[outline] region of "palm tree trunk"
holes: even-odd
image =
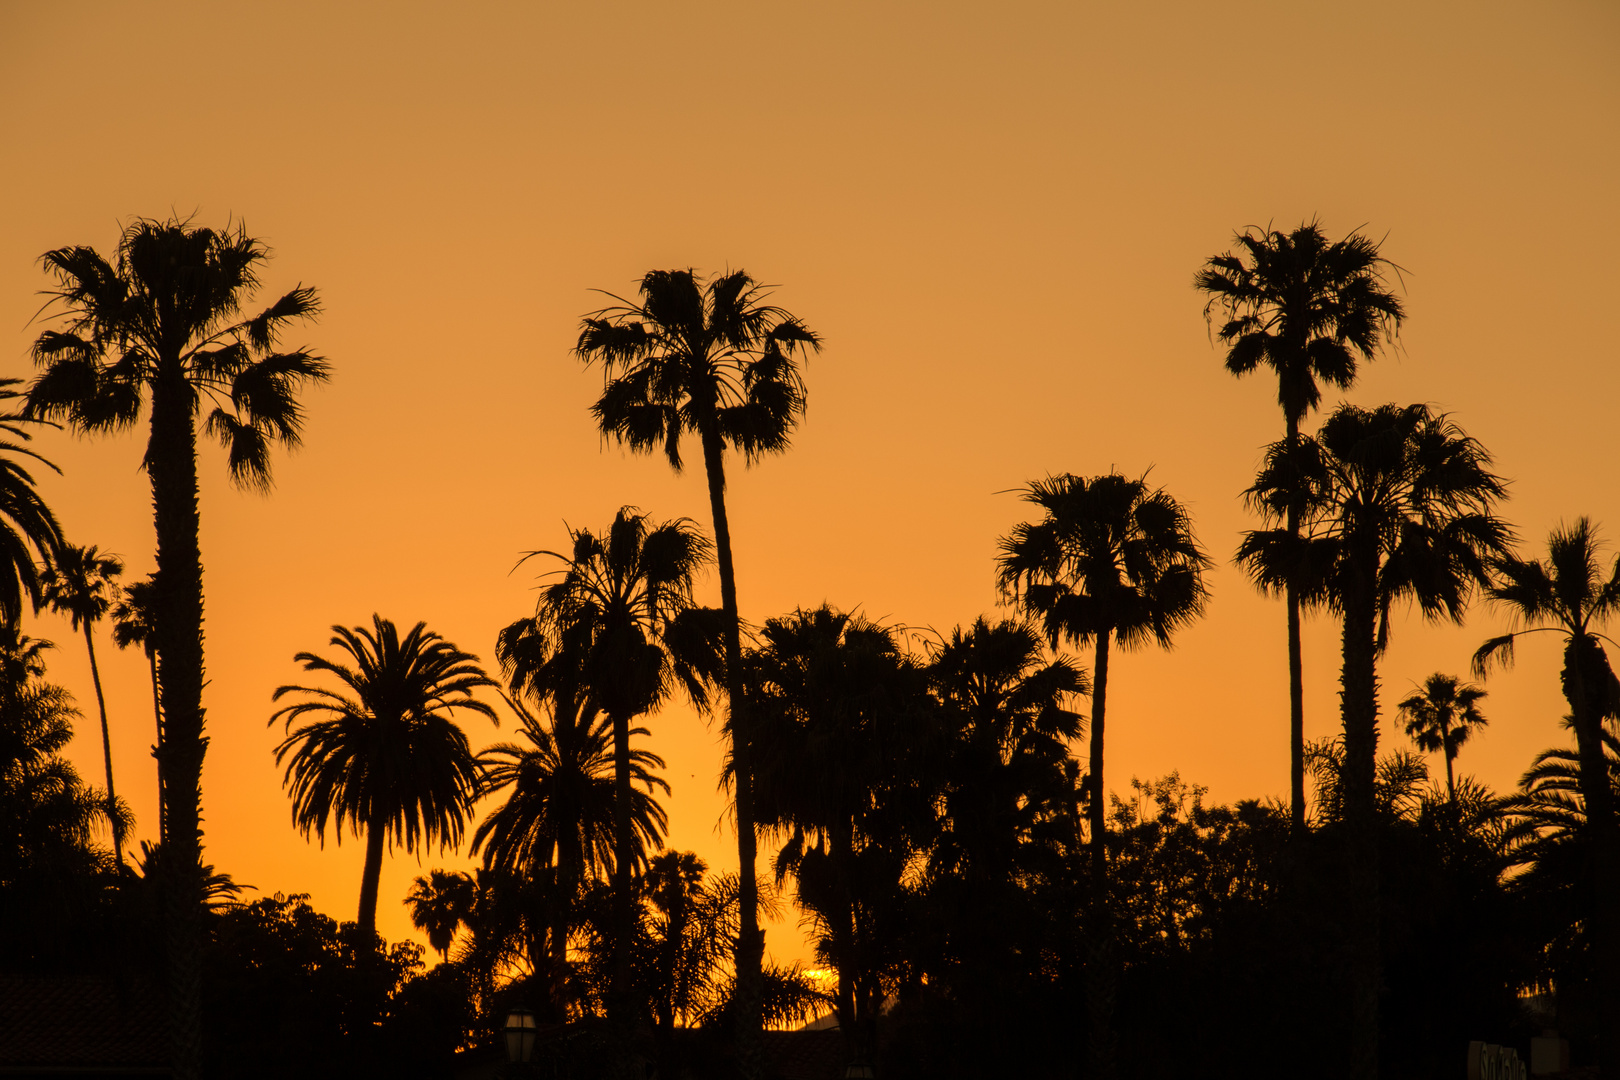
[[[155,649],[148,648],[147,653],[151,679],[156,729],[156,742],[153,748],[153,757],[161,762],[164,734],[159,689],[157,660]],[[166,800],[163,773],[160,763],[158,771],[158,814],[160,834],[159,839],[160,846],[167,840],[167,821]]]
[[[1373,590],[1374,573],[1369,569],[1360,586],[1345,597],[1342,648],[1341,703],[1345,753],[1341,783],[1346,833],[1345,943],[1348,954],[1350,1038],[1348,1049],[1349,1080],[1376,1080],[1378,1073],[1378,1005],[1381,974],[1379,924],[1379,878],[1374,794],[1377,732],[1376,633],[1376,602]]]
[[[1300,608],[1297,583],[1291,572],[1285,590],[1289,659],[1290,750],[1290,819],[1292,835],[1297,838],[1304,835],[1306,818],[1304,749],[1303,678]],[[1286,525],[1293,547],[1297,550],[1301,529],[1301,505],[1296,491],[1288,506]],[[1300,436],[1298,419],[1290,414],[1288,418],[1287,449],[1291,466],[1298,451]]]
[[[613,879],[613,920],[615,929],[607,1006],[609,1024],[616,1042],[615,1069],[618,1076],[630,1077],[634,1031],[631,996],[631,956],[634,921],[631,890],[631,870],[633,843],[631,806],[632,792],[630,776],[629,721],[620,709],[611,718],[614,742],[615,798],[614,802],[615,848]]]
[[[203,944],[200,809],[200,781],[206,744],[201,696],[203,681],[203,604],[195,430],[195,402],[178,357],[166,357],[152,388],[151,432],[144,462],[151,481],[157,546],[156,598],[153,633],[156,642],[160,696],[167,734],[159,754],[159,767],[166,796],[164,914],[169,983],[167,989],[176,1080],[200,1080],[202,1065],[201,981]]]
[[[384,842],[386,828],[381,822],[368,824],[365,855],[357,920],[362,947],[370,948],[376,933],[376,918]]]
[[[1581,789],[1591,841],[1587,875],[1589,921],[1592,949],[1596,959],[1593,979],[1599,1019],[1595,1029],[1611,1033],[1600,1038],[1597,1055],[1602,1076],[1620,1075],[1620,1017],[1620,926],[1616,926],[1614,898],[1620,895],[1620,832],[1616,828],[1610,773],[1602,737],[1603,722],[1598,687],[1608,665],[1598,642],[1585,634],[1572,635],[1565,650],[1565,694],[1570,703],[1576,731]]]
[[[1454,814],[1457,806],[1454,777],[1454,758],[1455,754],[1449,739],[1449,726],[1442,720],[1441,747],[1445,760],[1447,775],[1448,799]]]
[[[114,848],[115,860],[122,867],[121,834],[116,818],[116,803],[110,745],[110,734],[103,690],[93,645],[92,621],[85,617],[83,624],[93,683],[97,698],[102,732],[107,789],[107,803],[106,808]]]
[[[735,962],[736,1053],[741,1080],[762,1080],[764,1072],[761,1006],[763,989],[763,934],[759,925],[756,871],[757,851],[752,785],[753,773],[741,668],[740,621],[733,564],[731,539],[724,498],[723,441],[712,423],[701,432],[714,530],[724,618],[725,671],[731,731],[739,860],[739,931]]]
[[[1090,939],[1086,983],[1090,1036],[1088,1046],[1090,1065],[1088,1076],[1094,1080],[1113,1080],[1117,1073],[1113,1021],[1117,985],[1107,869],[1104,764],[1105,717],[1110,633],[1105,629],[1097,635],[1093,685],[1090,750],[1091,797],[1089,809],[1091,858]]]

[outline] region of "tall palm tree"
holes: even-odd
[[[47,562],[41,574],[41,607],[48,606],[55,612],[67,615],[74,631],[83,630],[99,709],[107,784],[107,803],[109,823],[117,820],[109,728],[105,700],[94,650],[93,625],[106,615],[118,590],[116,579],[123,571],[123,563],[116,555],[102,555],[95,546],[82,547],[64,543]],[[115,861],[122,865],[122,834],[115,826],[112,834]]]
[[[561,1007],[572,911],[585,884],[615,867],[618,793],[612,720],[578,695],[562,694],[550,698],[552,717],[548,726],[514,699],[513,703],[521,718],[520,741],[487,746],[478,756],[484,771],[483,794],[508,791],[505,802],[490,812],[472,834],[471,854],[482,852],[485,868],[533,879],[551,871],[558,885],[549,938],[554,1004]],[[653,791],[670,789],[655,771],[664,767],[662,758],[639,747],[630,751],[632,866],[645,868],[649,851],[659,848],[668,820]],[[643,727],[630,728],[630,737],[648,735]]]
[[[1262,588],[1277,589],[1294,580],[1305,598],[1327,604],[1342,620],[1341,710],[1344,744],[1342,787],[1347,841],[1347,924],[1351,955],[1351,1076],[1371,1079],[1377,1072],[1379,962],[1377,900],[1379,876],[1376,843],[1377,660],[1391,637],[1391,610],[1398,601],[1414,601],[1428,619],[1460,621],[1472,591],[1486,582],[1488,561],[1504,551],[1511,532],[1491,511],[1506,492],[1502,480],[1489,471],[1490,455],[1453,422],[1421,405],[1386,405],[1370,411],[1344,404],[1330,416],[1314,439],[1274,443],[1250,496],[1274,523],[1283,523],[1301,485],[1309,494],[1301,539],[1285,527],[1247,533],[1237,557]]]
[[[1424,753],[1443,752],[1446,765],[1448,802],[1455,807],[1457,800],[1453,763],[1460,749],[1477,729],[1488,724],[1478,704],[1488,693],[1478,686],[1463,684],[1454,676],[1437,673],[1428,677],[1419,689],[1399,703],[1398,708],[1408,735]]]
[[[231,478],[242,486],[268,488],[272,443],[298,444],[303,418],[296,396],[303,385],[327,378],[327,364],[305,348],[281,352],[278,339],[290,323],[315,316],[319,309],[315,290],[299,285],[256,315],[242,317],[269,251],[240,226],[217,231],[178,220],[138,219],[125,228],[112,262],[88,246],[65,247],[44,254],[41,263],[57,284],[48,296],[61,310],[62,326],[42,333],[33,345],[34,360],[45,369],[28,390],[26,416],[64,420],[83,434],[132,427],[150,397],[149,435],[143,462],[151,483],[157,550],[156,644],[166,736],[159,764],[167,797],[165,918],[170,970],[169,1003],[178,1080],[196,1080],[201,1070],[202,859],[200,825],[200,784],[206,744],[201,696],[204,683],[203,608],[196,446],[199,425],[226,446]]]
[[[0,377],[0,626],[15,628],[20,623],[25,595],[37,604],[40,598],[37,563],[48,563],[51,555],[65,544],[55,516],[35,490],[33,477],[17,458],[31,458],[60,473],[56,466],[23,445],[33,437],[24,425],[34,422],[32,418],[15,410],[12,403],[23,395],[14,389],[22,380]]]
[[[1575,731],[1585,812],[1592,840],[1586,882],[1594,901],[1620,895],[1620,832],[1604,749],[1605,718],[1620,719],[1620,687],[1603,647],[1600,628],[1620,612],[1620,555],[1606,572],[1602,566],[1601,543],[1590,520],[1580,516],[1572,526],[1555,528],[1549,536],[1547,560],[1527,560],[1506,553],[1494,562],[1494,580],[1488,592],[1491,602],[1507,611],[1516,628],[1485,643],[1474,655],[1474,671],[1483,676],[1494,663],[1512,664],[1517,638],[1528,633],[1553,632],[1564,638],[1563,688]],[[1594,902],[1590,909],[1598,996],[1605,1022],[1598,1026],[1620,1032],[1620,926],[1609,903]],[[1620,1040],[1608,1039],[1601,1044],[1602,1067],[1620,1072]]]
[[[148,661],[154,710],[156,739],[153,749],[154,756],[161,760],[164,738],[154,624],[155,574],[143,581],[132,583],[123,588],[123,598],[112,611],[114,642],[120,650],[138,645],[142,647]],[[165,809],[166,799],[161,768],[158,774],[158,792],[160,843],[166,835],[167,815]]]
[[[746,719],[740,679],[742,649],[730,530],[725,501],[725,451],[740,451],[746,464],[786,449],[806,403],[797,358],[820,347],[820,338],[786,310],[767,303],[769,291],[740,270],[701,282],[691,269],[648,272],[641,281],[639,303],[609,294],[617,303],[585,317],[575,353],[588,364],[600,361],[604,367],[605,388],[592,410],[602,431],[638,452],[663,452],[675,472],[682,471],[681,436],[696,435],[702,450],[712,514],[725,625],[726,690],[729,704],[742,911],[737,960],[738,1051],[743,1080],[760,1080],[764,1070],[761,1025],[763,943],[755,884],[756,843]]]
[[[712,544],[686,519],[657,524],[631,507],[623,507],[605,533],[571,528],[569,552],[536,551],[524,557],[545,556],[559,563],[554,579],[541,589],[535,615],[509,625],[500,635],[496,652],[515,689],[555,703],[584,696],[608,717],[612,729],[615,778],[613,908],[616,931],[609,997],[610,1019],[624,1031],[630,1026],[631,937],[635,923],[632,871],[644,851],[635,833],[634,762],[630,746],[633,719],[658,707],[678,684],[700,712],[709,710],[708,681],[718,675],[716,634],[692,599],[695,577],[711,556]]]
[[[471,696],[475,689],[498,685],[481,670],[476,660],[418,622],[402,639],[394,623],[374,614],[372,628],[333,626],[330,643],[347,655],[351,663],[301,651],[293,657],[307,671],[334,675],[343,690],[283,684],[272,695],[275,702],[293,693],[303,698],[274,712],[269,722],[283,721],[286,736],[276,749],[277,764],[287,761],[284,781],[293,800],[293,821],[306,837],[314,833],[323,841],[329,822],[339,843],[346,823],[353,834],[367,836],[358,918],[363,941],[373,939],[384,840],[414,853],[420,843],[458,846],[479,782],[479,769],[464,733],[451,716],[458,707],[499,722],[493,708]]]
[[[1195,288],[1210,295],[1204,315],[1213,325],[1213,311],[1220,309],[1225,317],[1217,335],[1228,347],[1225,365],[1234,376],[1248,375],[1263,364],[1275,374],[1286,426],[1285,444],[1292,450],[1299,442],[1301,421],[1322,400],[1319,380],[1345,390],[1354,384],[1359,360],[1373,360],[1381,340],[1391,340],[1405,316],[1403,304],[1385,287],[1384,270],[1394,266],[1379,255],[1379,243],[1357,233],[1331,243],[1314,221],[1290,232],[1250,229],[1233,236],[1238,249],[1211,258],[1194,279]],[[1291,578],[1282,584],[1287,606],[1290,687],[1291,819],[1296,836],[1304,830],[1304,793],[1303,674],[1300,635],[1300,594]],[[1286,530],[1297,539],[1304,506],[1296,496],[1286,507]]]
[[[999,543],[998,584],[1002,592],[1042,626],[1053,648],[1062,640],[1095,647],[1089,753],[1092,955],[1088,968],[1088,993],[1093,1029],[1091,1048],[1094,1075],[1111,1079],[1116,1069],[1113,1052],[1113,945],[1109,914],[1105,816],[1104,743],[1110,648],[1114,644],[1128,650],[1154,643],[1169,649],[1175,631],[1201,616],[1208,598],[1202,574],[1211,563],[1196,541],[1188,513],[1173,497],[1141,480],[1114,473],[1088,478],[1065,474],[1030,483],[1023,497],[1044,512],[1040,522],[1020,524]]]

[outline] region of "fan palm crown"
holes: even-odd
[[[329,824],[340,843],[345,824],[354,835],[366,835],[367,848],[358,919],[367,938],[373,933],[384,840],[414,852],[420,843],[459,846],[468,810],[479,786],[479,769],[464,732],[454,721],[452,711],[463,708],[499,723],[493,708],[471,696],[475,689],[498,685],[480,669],[476,659],[418,623],[402,637],[394,623],[374,614],[372,628],[333,626],[331,643],[349,658],[334,661],[306,651],[294,655],[305,671],[331,674],[343,689],[289,685],[278,686],[273,701],[292,695],[302,698],[274,712],[269,723],[282,722],[287,735],[275,750],[277,764],[285,763],[294,823],[306,837],[314,834],[323,841]]]
[[[1436,672],[1427,678],[1420,688],[1399,703],[1398,708],[1407,734],[1424,753],[1442,752],[1446,763],[1448,799],[1453,804],[1457,803],[1453,764],[1461,748],[1479,728],[1486,726],[1488,722],[1477,705],[1488,693],[1478,686],[1461,683],[1457,677]]]

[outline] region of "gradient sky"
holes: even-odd
[[[753,621],[823,602],[940,632],[994,608],[995,541],[1026,514],[1012,489],[1050,472],[1144,471],[1189,506],[1216,568],[1213,606],[1173,651],[1119,657],[1110,681],[1109,788],[1176,770],[1222,800],[1287,794],[1286,656],[1282,604],[1259,598],[1227,561],[1249,519],[1236,499],[1282,424],[1272,381],[1226,375],[1190,278],[1240,227],[1319,220],[1334,238],[1361,226],[1400,267],[1410,318],[1398,348],[1365,370],[1351,402],[1431,402],[1484,442],[1513,486],[1506,512],[1533,551],[1560,520],[1590,514],[1620,541],[1613,412],[1620,393],[1613,314],[1620,278],[1620,10],[1608,3],[1088,4],[837,3],[278,3],[0,4],[0,376],[29,375],[43,251],[75,243],[110,251],[130,217],[179,214],[216,226],[236,217],[273,247],[262,301],[302,282],[319,288],[326,313],[292,337],[331,359],[333,382],[309,394],[306,446],[278,459],[272,496],[233,491],[216,448],[202,451],[209,734],[204,807],[208,861],[264,891],[309,892],[322,910],[353,918],[363,845],[308,844],[292,829],[265,719],[299,649],[325,650],[331,623],[418,620],[488,659],[497,629],[532,608],[531,575],[510,572],[521,552],[560,544],[565,524],[600,526],[623,504],[709,523],[703,481],[601,442],[586,411],[602,382],[569,355],[581,316],[652,268],[747,269],[827,341],[807,370],[810,410],[789,454],[730,478],[741,611]],[[43,433],[36,445],[65,470],[40,484],[73,539],[124,555],[131,580],[152,570],[154,541],[139,438]],[[1566,741],[1551,638],[1488,683],[1490,728],[1459,758],[1461,772],[1510,788],[1538,750]],[[730,828],[720,828],[717,733],[675,708],[650,722],[673,789],[670,843],[735,866]],[[151,705],[143,657],[117,653],[102,634],[118,783],[147,839],[156,834]],[[1502,619],[1480,607],[1461,630],[1402,617],[1382,668],[1385,747],[1407,745],[1393,729],[1392,704],[1431,671],[1457,672]],[[60,643],[51,669],[87,710],[70,755],[94,783],[103,775],[86,659],[64,620],[42,617],[29,630]],[[1336,728],[1336,631],[1319,618],[1306,627],[1307,735]],[[392,939],[412,933],[401,900],[414,874],[467,860],[433,852],[386,862],[378,929]],[[791,918],[767,939],[778,960],[808,958]],[[475,747],[509,735],[471,717]]]

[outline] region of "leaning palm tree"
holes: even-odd
[[[1003,594],[1041,624],[1053,648],[1062,640],[1095,647],[1089,747],[1092,955],[1088,968],[1088,1000],[1091,1012],[1093,1073],[1109,1079],[1115,1074],[1112,1025],[1114,984],[1112,932],[1109,919],[1105,829],[1104,738],[1111,645],[1128,650],[1154,643],[1169,649],[1175,631],[1201,616],[1208,597],[1202,574],[1211,564],[1197,542],[1186,510],[1164,491],[1116,473],[1087,478],[1066,474],[1031,483],[1023,497],[1044,512],[1040,522],[1020,524],[999,543],[998,584]]]
[[[1443,752],[1446,766],[1448,803],[1455,808],[1457,801],[1453,763],[1461,748],[1479,728],[1489,723],[1477,705],[1488,693],[1480,687],[1462,683],[1454,676],[1435,672],[1417,690],[1399,703],[1398,708],[1408,736],[1425,753]]]
[[[178,220],[139,219],[124,229],[113,261],[86,246],[63,247],[43,255],[42,263],[57,285],[48,295],[61,308],[62,326],[42,333],[33,346],[35,361],[45,369],[28,390],[27,416],[65,420],[82,434],[133,427],[150,397],[149,433],[143,463],[150,479],[157,543],[158,592],[154,627],[167,736],[159,762],[166,798],[165,918],[170,974],[168,998],[178,1080],[195,1080],[201,1073],[202,855],[200,825],[200,784],[207,741],[204,734],[203,602],[196,447],[199,425],[227,447],[230,475],[241,486],[268,488],[272,444],[297,445],[303,420],[296,393],[306,384],[327,378],[327,363],[306,349],[280,351],[278,338],[289,323],[315,316],[319,307],[314,289],[298,286],[256,315],[242,317],[269,251],[240,227],[216,231]]]
[[[682,471],[681,436],[696,435],[702,450],[713,522],[725,625],[726,690],[729,704],[742,909],[736,961],[738,1048],[743,1080],[759,1080],[764,1068],[761,1029],[763,938],[758,921],[755,882],[756,843],[744,701],[741,688],[741,631],[725,492],[725,452],[729,448],[742,454],[746,465],[785,449],[804,408],[804,389],[797,361],[806,351],[819,351],[820,338],[786,310],[767,303],[768,291],[739,269],[702,283],[692,270],[649,271],[640,282],[640,303],[608,294],[619,303],[585,316],[575,353],[587,363],[602,362],[606,387],[592,410],[602,431],[639,452],[663,452],[676,473]]]
[[[330,644],[347,654],[352,664],[302,651],[293,657],[307,671],[334,675],[343,690],[283,684],[273,694],[275,702],[293,693],[303,698],[274,712],[269,723],[283,722],[286,736],[276,749],[276,764],[287,763],[284,778],[293,801],[293,822],[306,837],[314,834],[324,841],[329,823],[339,843],[346,824],[354,835],[366,834],[366,849],[358,916],[363,941],[374,937],[378,888],[385,840],[413,853],[420,844],[459,845],[469,808],[478,790],[479,768],[464,733],[451,716],[458,707],[499,722],[493,708],[471,696],[474,689],[497,686],[481,669],[475,659],[418,622],[402,639],[394,623],[374,614],[372,628],[334,626]]]
[[[1620,687],[1602,645],[1600,628],[1620,612],[1620,555],[1606,571],[1602,566],[1601,543],[1590,520],[1581,516],[1571,527],[1559,527],[1550,534],[1546,561],[1505,555],[1495,561],[1490,600],[1508,612],[1515,628],[1484,643],[1474,656],[1474,672],[1484,675],[1494,663],[1512,664],[1516,640],[1527,633],[1553,632],[1564,639],[1563,688],[1575,732],[1591,857],[1585,883],[1594,900],[1620,895],[1620,832],[1604,749],[1605,718],[1620,719]],[[1608,1030],[1620,1031],[1620,926],[1610,904],[1595,902],[1590,907],[1598,997]],[[1620,1048],[1607,1039],[1602,1047],[1604,1070],[1620,1072]]]
[[[107,803],[109,823],[117,822],[109,727],[105,699],[94,649],[93,625],[106,615],[118,590],[116,579],[123,571],[123,562],[116,555],[103,555],[95,546],[81,547],[64,543],[47,562],[41,574],[41,605],[69,617],[73,631],[83,630],[89,658],[91,674],[99,708],[107,785]],[[112,835],[115,862],[122,864],[122,834],[115,826]]]
[[[59,473],[57,467],[24,445],[33,436],[24,426],[32,419],[15,411],[11,404],[22,395],[14,389],[22,380],[0,377],[0,626],[16,628],[22,615],[24,596],[37,603],[41,593],[36,563],[48,563],[51,555],[65,543],[55,516],[36,491],[32,475],[18,459],[30,458]]]
[[[694,578],[711,556],[711,543],[686,519],[657,524],[631,507],[623,507],[604,533],[571,528],[568,552],[532,551],[525,559],[543,555],[558,562],[554,580],[542,587],[534,616],[511,623],[500,635],[496,652],[516,691],[525,691],[555,705],[586,699],[609,718],[613,735],[614,787],[613,925],[616,932],[609,993],[610,1019],[625,1033],[630,1025],[631,936],[635,925],[632,871],[645,852],[636,835],[631,742],[633,719],[658,707],[678,684],[701,712],[709,710],[709,680],[718,677],[717,634],[693,599]]]
[[[1314,221],[1289,233],[1251,228],[1234,236],[1238,251],[1212,257],[1194,279],[1195,288],[1210,295],[1204,315],[1212,324],[1216,308],[1226,315],[1217,335],[1228,347],[1226,368],[1241,377],[1264,365],[1275,374],[1286,425],[1285,443],[1291,450],[1299,444],[1301,420],[1321,402],[1320,380],[1342,390],[1354,385],[1359,360],[1373,360],[1381,340],[1393,338],[1405,316],[1402,303],[1385,287],[1384,270],[1394,266],[1379,255],[1379,243],[1357,233],[1331,243]],[[1290,686],[1291,818],[1296,836],[1305,824],[1304,785],[1303,671],[1300,638],[1301,599],[1297,583],[1290,579],[1282,585],[1287,607]],[[1296,496],[1286,507],[1286,530],[1297,539],[1304,505]]]
[[[156,741],[153,747],[153,755],[161,759],[164,739],[155,637],[153,625],[156,583],[154,574],[144,581],[132,583],[123,588],[123,598],[112,610],[114,642],[120,650],[139,645],[148,660],[155,720]],[[166,834],[165,795],[160,768],[158,793],[160,842]]]
[[[1347,924],[1351,953],[1351,1076],[1371,1079],[1377,1072],[1379,955],[1376,899],[1379,879],[1376,844],[1377,661],[1392,635],[1392,609],[1398,601],[1415,601],[1427,618],[1460,621],[1472,591],[1486,582],[1488,561],[1504,551],[1511,532],[1492,512],[1506,487],[1489,469],[1490,455],[1453,422],[1421,405],[1366,410],[1344,404],[1324,424],[1316,438],[1272,444],[1263,470],[1248,495],[1278,528],[1247,533],[1237,557],[1260,587],[1275,590],[1299,582],[1303,598],[1327,604],[1342,619],[1343,814],[1347,838]],[[1286,527],[1287,511],[1302,483],[1309,494],[1301,539]]]

